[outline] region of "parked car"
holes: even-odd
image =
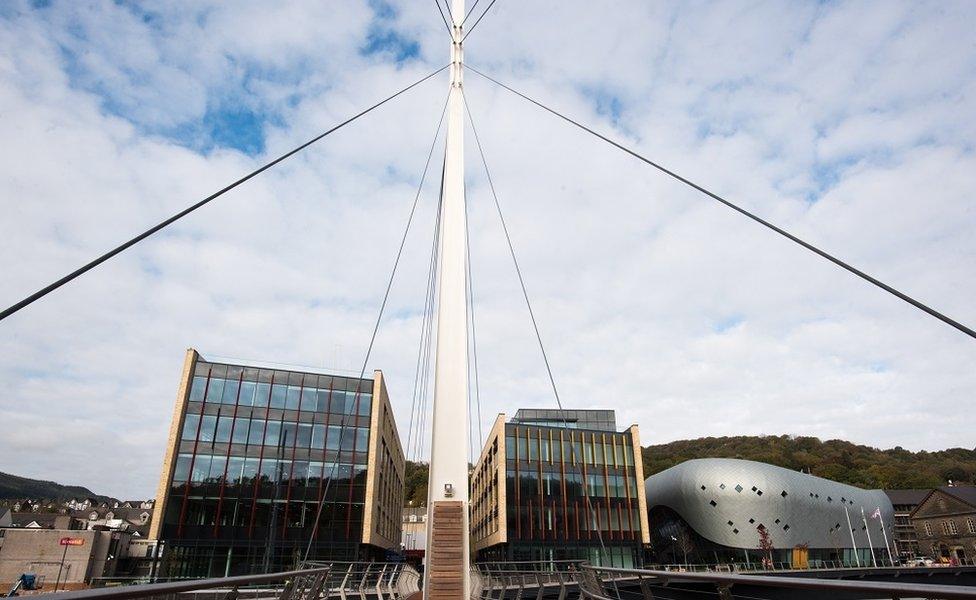
[[[936,564],[934,560],[928,557],[916,557],[909,560],[908,565],[916,567],[930,567]]]

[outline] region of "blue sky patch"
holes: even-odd
[[[245,107],[236,107],[232,108],[209,109],[203,120],[203,128],[207,136],[211,141],[212,146],[228,147],[236,149],[248,155],[256,155],[264,151],[265,145],[265,140],[263,128],[264,117],[257,113]]]
[[[419,56],[420,45],[417,41],[406,37],[391,29],[374,27],[370,30],[366,42],[360,49],[360,53],[365,56],[384,55],[392,57],[398,65],[405,61]]]

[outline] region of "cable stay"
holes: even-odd
[[[455,22],[455,19],[451,5],[451,0],[443,0],[450,21],[453,23]],[[439,7],[440,0],[435,0],[437,2]]]
[[[447,99],[445,101],[431,145],[409,213],[388,280],[359,374],[359,379],[363,380],[376,339],[403,252],[414,218],[424,184],[426,180],[436,143],[439,136],[447,109]],[[325,503],[332,482],[335,478],[337,468],[340,462],[337,458],[333,463],[323,491],[319,499],[319,506],[304,557],[303,562],[307,562],[311,547],[318,530],[322,507]],[[349,415],[343,413],[338,432],[340,443],[339,453],[341,454],[341,441],[344,437],[348,423]],[[361,390],[358,383],[353,401],[358,405]]]
[[[421,333],[414,380],[410,421],[406,451],[408,460],[419,462],[422,458],[424,432],[426,428],[427,406],[427,393],[430,371],[429,367],[433,343],[433,327],[435,314],[436,292],[436,275],[438,262],[441,206],[440,196],[436,208],[425,297],[425,302],[421,326]]]
[[[857,268],[779,227],[717,194],[627,147],[515,89],[467,64],[467,68],[478,75],[563,120],[596,137],[671,177],[771,230],[870,283],[975,339],[976,331],[902,292]]]
[[[462,29],[468,18],[472,13],[477,6],[480,1],[481,0],[475,0],[471,7],[467,12],[462,20],[461,25]]]
[[[474,124],[473,117],[465,95],[462,94],[470,125],[485,171],[487,180],[514,265],[535,334],[545,365],[553,393],[558,406],[562,410],[562,404],[537,322],[528,294],[526,286],[517,258],[513,243],[507,227],[487,163],[481,142]]]
[[[511,237],[505,221],[495,187],[490,172],[484,150],[477,132],[472,113],[465,94],[461,94],[468,119],[485,172],[487,181],[508,246],[536,337],[545,365],[548,376],[558,408],[563,411],[563,407],[537,322],[530,300]],[[586,506],[595,524],[600,522],[600,518],[587,493],[585,497]],[[602,528],[598,526],[596,530],[601,551],[608,556],[602,533]],[[582,462],[576,451],[576,444],[570,442],[569,446],[574,463]],[[573,430],[564,426],[567,431],[572,435]],[[616,580],[612,582],[616,590]],[[620,598],[618,589],[616,597]],[[589,485],[584,481],[583,486]]]
[[[324,138],[433,77],[448,68],[449,64],[438,69],[322,133],[269,162],[212,194],[102,255],[67,275],[0,312],[0,321],[8,317],[106,261],[179,220],[210,202]]]
[[[452,28],[448,21],[442,8],[439,0],[434,0],[435,4],[445,26],[449,35],[453,38],[454,33]],[[448,2],[448,9],[450,12],[450,7]]]
[[[473,289],[473,272],[471,264],[470,239],[470,230],[468,222],[468,203],[465,202],[465,237],[466,241],[465,254],[467,278],[467,289],[470,332],[470,349],[469,360],[471,364],[469,368],[469,374],[473,365],[474,385],[474,397],[476,408],[477,426],[479,445],[484,443],[482,428],[482,417],[480,397],[480,385],[477,352],[477,345],[475,321],[475,299]],[[471,413],[471,389],[469,385],[469,421]],[[478,455],[472,451],[472,459],[476,459]]]
[[[474,23],[469,31],[465,33],[460,42],[463,43],[466,39],[474,30],[481,21],[487,14],[498,0],[493,0],[485,9]],[[472,10],[475,8],[472,6]],[[477,5],[477,2],[474,3]]]

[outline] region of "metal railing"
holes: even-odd
[[[566,600],[568,595],[576,596],[576,589],[582,561],[562,560],[564,561],[516,561],[489,563],[479,563],[472,566],[473,575],[472,596],[486,600],[500,600],[511,594],[520,599],[531,599],[542,600],[548,589],[557,594],[559,600]]]
[[[594,566],[583,563],[578,581],[583,600],[622,600],[621,592],[625,589],[627,598],[650,600],[667,595],[667,590],[682,591],[681,584],[699,584],[699,588],[682,590],[694,594],[718,595],[722,599],[735,599],[734,586],[774,588],[789,591],[806,591],[823,592],[826,596],[831,593],[842,592],[852,593],[865,598],[904,598],[913,597],[933,599],[961,599],[976,600],[976,587],[958,585],[941,585],[875,581],[788,577],[770,575],[712,572],[682,572],[642,569],[628,569]],[[700,584],[707,584],[706,589],[702,589]]]
[[[313,562],[303,565],[302,569],[277,573],[202,579],[184,579],[159,583],[139,583],[135,581],[100,581],[105,586],[57,594],[58,600],[130,600],[147,598],[154,600],[325,600],[329,598],[344,600],[403,600],[419,590],[419,574],[411,567],[403,563],[384,563]]]
[[[161,583],[95,588],[57,593],[58,600],[128,600],[142,598],[165,600],[174,600],[180,597],[185,598],[223,600],[239,600],[245,598],[263,598],[281,600],[314,600],[320,597],[330,572],[328,566],[276,573],[176,581]]]
[[[325,597],[338,597],[342,600],[347,600],[350,596],[364,600],[368,596],[374,596],[379,600],[400,600],[409,596],[419,590],[419,575],[415,569],[406,563],[320,562],[310,562],[304,565],[309,568],[327,568],[329,572],[325,584]]]

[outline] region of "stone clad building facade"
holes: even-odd
[[[911,513],[911,518],[916,531],[920,551],[942,562],[971,561],[976,557],[976,487],[966,486],[944,486],[931,491]]]

